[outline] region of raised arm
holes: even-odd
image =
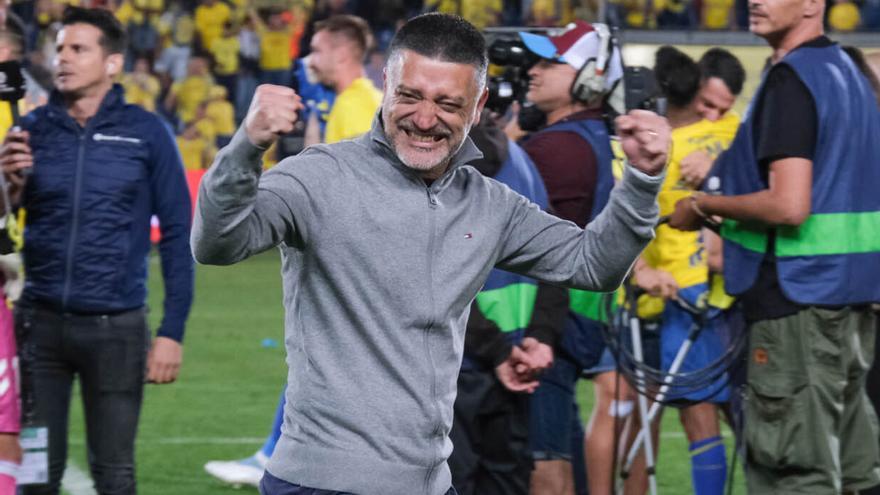
[[[226,265],[234,263],[291,239],[296,233],[293,210],[285,197],[296,194],[296,189],[302,186],[292,177],[273,181],[272,187],[260,187],[262,153],[282,134],[292,131],[297,118],[297,112],[302,106],[299,96],[290,88],[278,86],[264,85],[257,88],[244,123],[228,145],[218,153],[214,163],[201,182],[196,208],[191,240],[194,258],[200,263]]]
[[[571,223],[544,213],[523,199],[513,199],[508,235],[503,246],[498,267],[520,273],[545,281],[593,291],[612,291],[620,285],[635,260],[653,236],[658,216],[656,197],[661,185],[670,142],[670,129],[665,119],[649,112],[637,111],[618,119],[618,132],[629,163],[622,182],[615,188],[603,212],[583,230]]]

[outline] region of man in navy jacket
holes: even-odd
[[[171,131],[154,115],[124,102],[122,89],[112,81],[122,68],[125,39],[123,28],[108,11],[74,8],[67,9],[56,42],[55,88],[48,104],[35,110],[21,121],[22,130],[10,132],[0,151],[0,161],[14,199],[27,209],[24,256],[26,285],[16,313],[16,324],[20,339],[25,384],[32,383],[35,419],[49,426],[49,485],[31,487],[26,493],[58,493],[66,457],[68,412],[74,375],[79,376],[85,408],[90,466],[98,493],[135,494],[133,446],[145,381],[164,383],[175,381],[181,361],[181,341],[193,293],[193,264],[189,244],[191,206],[183,168]],[[162,239],[159,245],[165,288],[164,319],[152,344],[145,311],[150,221],[154,214],[160,219]]]

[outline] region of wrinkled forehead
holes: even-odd
[[[401,50],[390,57],[386,66],[386,91],[393,93],[402,87],[415,89],[426,95],[434,95],[441,94],[451,97],[475,98],[481,93],[485,85],[485,73],[473,64],[452,62],[419,54],[410,50]]]

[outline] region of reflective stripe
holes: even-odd
[[[481,291],[476,298],[476,302],[480,310],[486,318],[494,322],[502,332],[507,333],[526,328],[531,320],[538,287],[532,283],[515,283],[501,288]]]
[[[880,212],[865,212],[863,213],[846,213],[814,214],[808,217],[806,221],[798,227],[778,227],[776,252],[778,256],[810,256],[880,252]]]
[[[880,212],[866,212],[864,213],[831,213],[810,215],[800,227],[777,227],[776,255],[782,257],[831,255],[880,252]],[[722,227],[721,234],[724,239],[731,241],[751,251],[762,253],[766,251],[767,237],[764,231],[733,220],[724,220]]]
[[[572,312],[598,322],[607,322],[607,316],[605,299],[606,293],[593,292],[571,289],[569,291],[569,308]],[[613,305],[616,306],[616,301],[612,300]]]
[[[762,253],[766,252],[767,238],[766,231],[759,228],[747,228],[753,225],[744,224],[734,220],[724,219],[721,228],[721,235],[724,239],[735,243],[751,251]]]

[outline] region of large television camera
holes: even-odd
[[[518,31],[530,31],[539,34],[554,34],[559,28],[498,28],[494,29],[490,28],[485,33],[489,46],[488,51],[489,62],[492,66],[487,86],[489,94],[486,107],[498,114],[505,114],[513,102],[520,103],[519,125],[524,130],[530,131],[539,128],[544,122],[544,115],[526,100],[529,84],[528,70],[541,59],[528,50],[518,35]],[[609,92],[602,101],[604,112],[610,124],[616,116],[634,109],[646,109],[665,116],[666,107],[651,69],[639,66],[623,67],[623,76]],[[622,47],[616,34],[612,31],[609,45],[609,51],[621,51]]]

